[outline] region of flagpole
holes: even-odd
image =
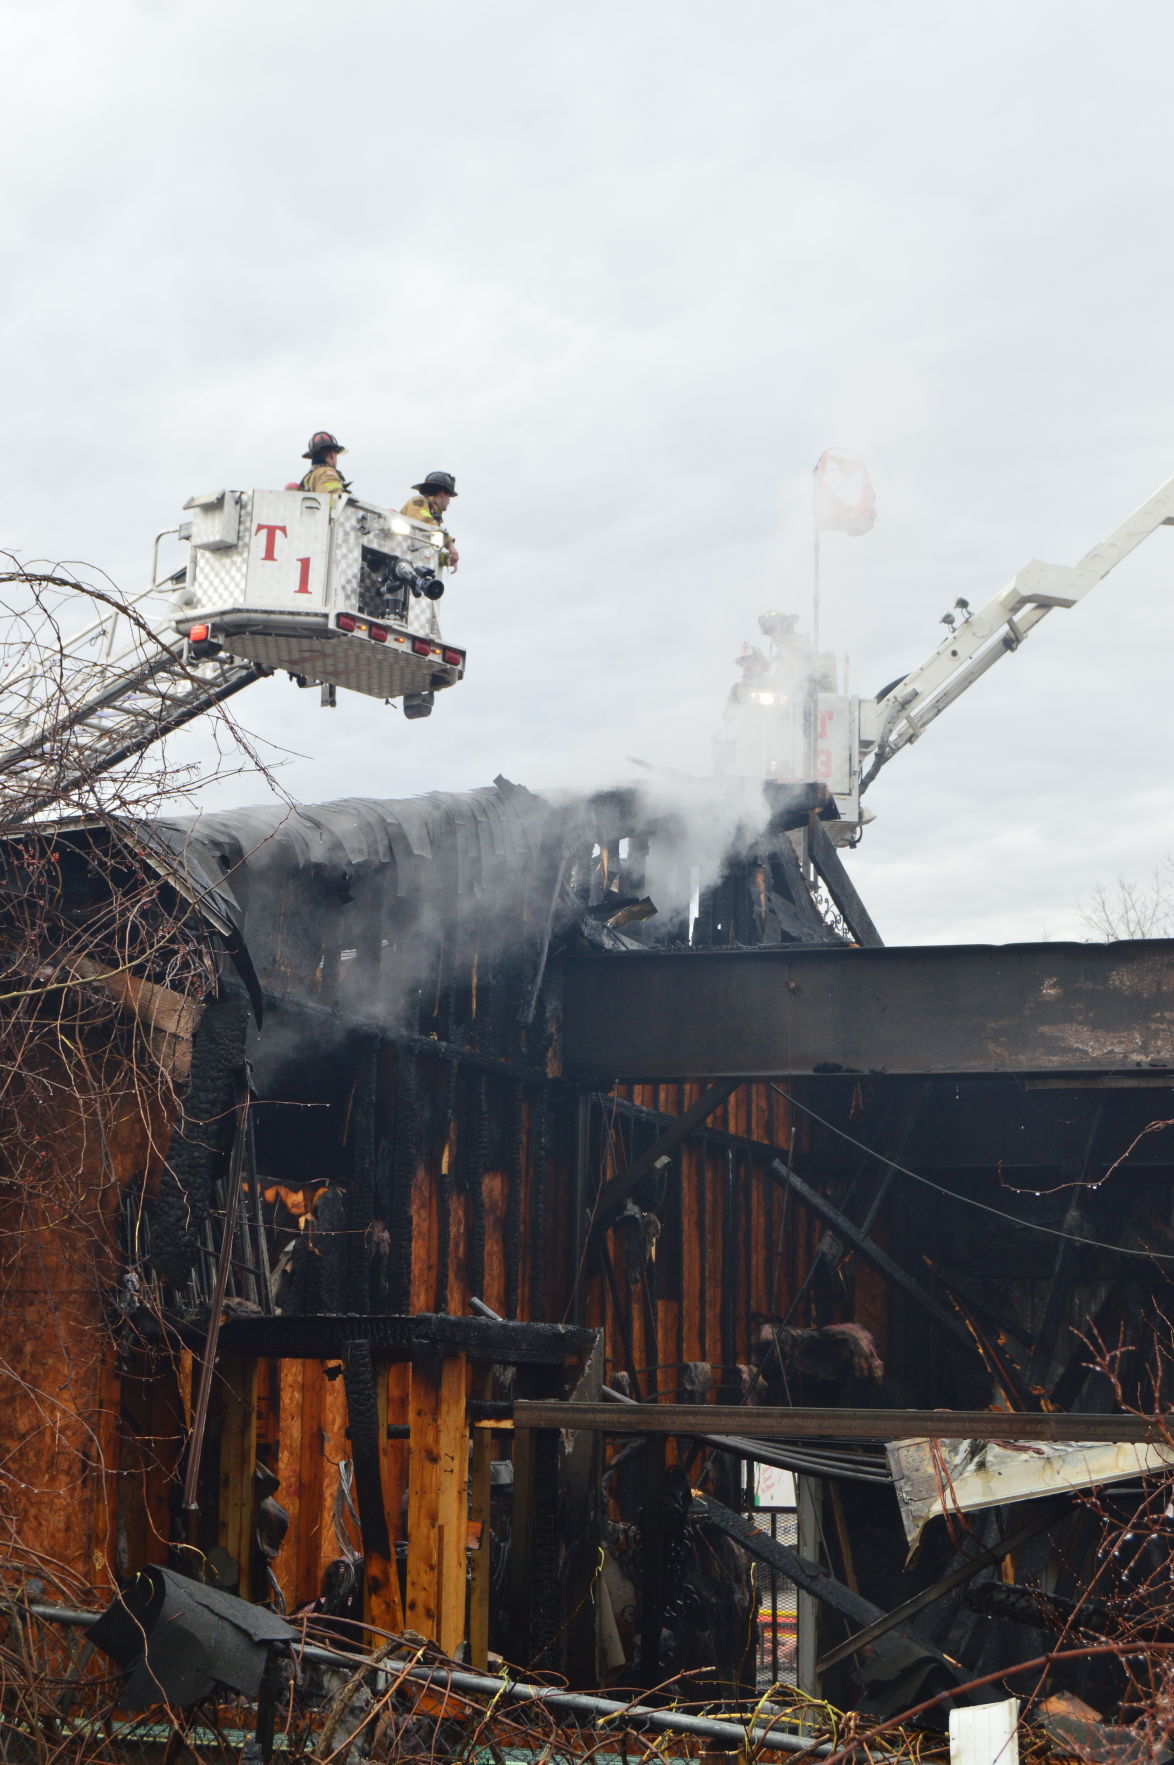
[[[812,637],[812,649],[818,654],[820,643],[820,585],[821,563],[820,531],[813,484],[812,512],[813,516]]]
[[[811,664],[807,684],[808,754],[808,773],[810,782],[814,783],[816,772],[818,711],[817,676],[820,636],[821,549],[819,515],[817,494],[819,466],[818,461],[812,474],[812,512],[813,534],[812,563],[812,613]],[[811,860],[811,835],[809,827],[804,835],[804,851],[805,867],[809,880],[813,880],[813,868]]]

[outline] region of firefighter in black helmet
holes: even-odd
[[[311,462],[310,469],[301,480],[300,490],[325,494],[348,492],[351,486],[342,476],[337,466],[338,456],[346,450],[330,432],[320,431],[311,436],[306,452],[301,457]]]
[[[455,571],[459,561],[459,552],[454,540],[444,525],[443,517],[450,503],[457,495],[454,477],[449,472],[433,471],[412,488],[417,494],[404,504],[401,513],[412,519],[440,527],[444,540],[444,548],[439,561]]]

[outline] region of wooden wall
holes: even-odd
[[[166,1135],[164,1115],[147,1093],[127,1094],[97,1115],[74,1105],[58,1072],[40,1113],[37,1168],[25,1165],[0,1185],[0,1533],[8,1575],[36,1574],[50,1589],[113,1591],[117,1575],[137,1560],[159,1560],[168,1534],[167,1487],[178,1460],[182,1431],[170,1361],[126,1352],[118,1301],[121,1264],[115,1248],[122,1196],[140,1189],[157,1172]]]

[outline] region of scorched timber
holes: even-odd
[[[582,1082],[717,1079],[735,1077],[870,1073],[914,1077],[931,1075],[1174,1072],[1174,939],[1109,944],[859,948],[825,947],[716,951],[647,952],[565,957],[562,1056],[565,1077]]]

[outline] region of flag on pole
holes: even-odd
[[[827,450],[821,455],[813,473],[813,499],[816,534],[822,531],[840,531],[854,537],[862,536],[871,530],[876,520],[876,496],[866,465],[860,458],[834,450]]]

